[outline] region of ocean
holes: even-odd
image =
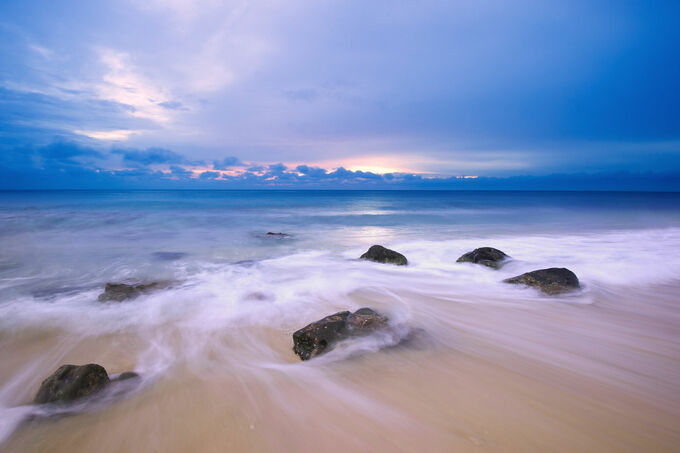
[[[278,451],[537,451],[677,451],[680,434],[680,194],[629,192],[375,191],[5,191],[0,198],[0,450],[16,452],[65,451]],[[142,377],[130,391],[65,414],[31,404],[41,381],[65,363],[99,363],[112,375],[133,369]],[[293,332],[326,315],[368,306],[387,316],[394,328],[390,335],[375,335],[342,343],[322,356],[303,362],[293,353]],[[502,281],[526,271],[563,266],[578,275],[580,290],[555,296]],[[106,282],[163,282],[162,288],[123,302],[99,302]],[[499,270],[455,260],[466,252],[484,246],[499,248],[512,258]],[[374,243],[405,254],[409,265],[400,267],[357,259]]]

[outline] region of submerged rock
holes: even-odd
[[[133,299],[141,295],[149,292],[153,290],[160,289],[165,286],[165,285],[160,282],[152,282],[145,284],[135,284],[113,283],[107,283],[104,292],[98,296],[98,300],[103,302],[106,301],[123,301],[129,299]]]
[[[479,264],[496,269],[500,268],[504,261],[509,257],[505,253],[497,249],[489,247],[482,247],[466,253],[457,259],[457,262],[466,262]]]
[[[564,268],[548,268],[525,273],[515,277],[504,280],[504,282],[514,284],[522,284],[538,288],[548,295],[553,295],[562,293],[580,288],[580,284],[576,275],[568,269]]]
[[[352,313],[348,311],[339,312],[312,323],[297,331],[293,335],[294,346],[293,350],[303,360],[308,360],[332,349],[337,342],[355,336],[367,335],[378,330],[386,328],[388,319],[384,316],[369,308],[362,308]]]
[[[370,249],[359,257],[362,259],[382,263],[386,263],[400,265],[406,265],[408,262],[405,256],[395,251],[386,248],[380,245],[374,245],[369,248]]]
[[[110,381],[106,370],[101,366],[97,364],[89,364],[81,366],[69,365],[63,365],[56,370],[53,374],[43,381],[35,397],[34,402],[40,404],[59,402],[67,402],[91,395],[100,391],[106,387]]]

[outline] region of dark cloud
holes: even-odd
[[[245,165],[236,157],[232,156],[228,156],[219,161],[213,161],[213,168],[217,170],[226,170],[232,167],[239,167]]]
[[[144,149],[114,149],[110,153],[74,142],[59,141],[45,146],[31,147],[5,147],[0,156],[0,189],[82,189],[119,188],[238,189],[277,188],[300,189],[386,189],[549,190],[655,190],[680,191],[680,173],[671,168],[666,172],[621,172],[557,174],[541,176],[485,177],[468,179],[453,177],[430,177],[409,173],[389,173],[383,174],[339,168],[332,170],[306,165],[289,168],[281,163],[260,167],[253,167],[238,174],[222,174],[218,171],[204,171],[197,176],[182,165],[188,165],[185,157],[172,151],[158,148]],[[110,156],[122,156],[130,168],[114,170]],[[167,169],[164,171],[150,169],[151,164]]]
[[[296,170],[304,175],[314,178],[324,178],[327,174],[327,170],[319,167],[312,167],[305,165],[300,165],[296,167]]]
[[[169,167],[171,175],[180,179],[187,179],[191,177],[193,173],[190,171],[182,167],[174,165],[173,165]]]
[[[267,169],[270,174],[275,175],[279,175],[284,173],[287,169],[287,168],[284,164],[280,163],[276,164],[268,165]]]
[[[162,175],[162,172],[155,172],[150,170],[146,168],[141,167],[139,168],[122,170],[118,170],[108,173],[113,176],[122,178],[137,177],[146,177],[154,175]]]
[[[36,146],[45,145],[55,140],[72,141],[82,140],[83,136],[73,132],[77,130],[100,130],[104,128],[119,129],[153,128],[148,120],[133,117],[129,115],[131,107],[114,102],[98,99],[92,99],[88,93],[80,91],[70,94],[71,90],[52,89],[53,93],[49,94],[8,88],[0,86],[0,135],[3,144]],[[62,92],[66,96],[59,96]]]
[[[85,168],[95,167],[106,158],[105,154],[92,148],[71,142],[58,141],[44,146],[0,146],[0,165],[9,170],[20,168],[47,168],[56,171],[64,171],[68,166],[75,171]]]
[[[168,164],[178,164],[187,162],[186,158],[181,155],[169,150],[161,148],[149,148],[145,150],[129,149],[115,149],[110,152],[113,154],[120,154],[123,158],[124,162],[139,165]]]
[[[221,174],[219,172],[211,171],[206,171],[202,173],[201,173],[199,177],[202,180],[210,180],[218,178]]]
[[[53,161],[71,164],[78,164],[78,158],[87,157],[102,159],[105,157],[101,152],[97,151],[92,148],[83,146],[70,142],[58,142],[49,145],[37,148],[36,153],[41,157],[49,161]]]

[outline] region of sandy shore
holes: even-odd
[[[592,289],[588,303],[539,300],[523,305],[419,296],[405,292],[398,294],[399,303],[410,308],[409,326],[424,329],[415,341],[378,352],[342,356],[334,351],[326,358],[300,363],[291,351],[291,332],[301,326],[285,321],[282,326],[249,325],[199,335],[170,323],[142,333],[80,338],[57,329],[5,334],[0,343],[0,380],[5,388],[21,365],[35,364],[20,385],[13,386],[16,405],[29,403],[42,379],[61,363],[101,362],[111,374],[140,367],[140,351],[161,340],[165,354],[174,354],[172,365],[150,378],[133,394],[88,413],[22,425],[0,448],[5,452],[143,451],[174,452],[197,451],[282,452],[319,451],[331,452],[372,451],[673,452],[680,443],[680,319],[677,308],[678,286],[668,285],[630,292],[628,297],[614,297],[605,290]],[[357,305],[368,305],[389,312],[391,302],[368,289],[351,295]]]

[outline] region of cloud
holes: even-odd
[[[171,110],[188,110],[183,105],[183,104],[177,101],[165,101],[167,102],[162,102],[158,103],[158,105],[166,109]]]
[[[228,156],[219,161],[213,161],[213,168],[217,170],[227,170],[233,167],[240,167],[245,165],[236,157],[232,156]]]
[[[101,189],[105,188],[202,189],[254,189],[277,188],[300,189],[449,189],[488,190],[495,189],[520,190],[680,190],[680,175],[679,171],[655,172],[626,172],[555,174],[541,176],[485,177],[437,177],[408,173],[377,173],[343,168],[329,169],[302,164],[292,169],[282,163],[260,166],[258,172],[240,168],[235,172],[224,173],[209,170],[199,171],[181,154],[162,148],[136,149],[113,149],[109,153],[73,142],[56,142],[45,146],[7,148],[0,156],[0,189]],[[123,161],[132,167],[124,169],[113,168],[110,161],[112,156],[123,156]]]
[[[170,173],[173,177],[175,177],[179,179],[190,179],[193,174],[192,172],[182,167],[174,165],[173,165],[169,167]]]
[[[98,159],[103,159],[104,155],[100,152],[88,147],[81,146],[77,144],[69,142],[59,142],[37,148],[35,153],[46,160],[76,165],[79,163],[77,158],[90,157]]]
[[[623,170],[664,171],[680,167],[680,90],[675,89],[679,79],[680,3],[667,1],[629,6],[597,2],[482,2],[471,8],[468,2],[437,0],[422,2],[264,2],[204,0],[129,0],[124,8],[115,0],[101,0],[94,9],[74,7],[75,15],[55,2],[42,2],[40,8],[0,1],[0,153],[11,147],[34,148],[56,140],[80,142],[89,146],[124,140],[129,149],[159,148],[181,150],[187,160],[162,165],[187,165],[200,157],[208,162],[205,169],[243,170],[224,162],[224,150],[237,149],[254,173],[268,174],[272,181],[373,180],[378,175],[419,172],[448,176],[471,173],[497,176]],[[259,164],[282,161],[325,170],[277,171]],[[338,167],[365,173],[340,174]]]
[[[139,73],[130,62],[130,58],[127,53],[108,49],[101,49],[99,56],[100,60],[107,69],[100,82],[94,86],[99,98],[127,106],[129,116],[146,119],[158,124],[168,124],[173,118],[171,113],[172,109],[165,106],[180,104],[176,101],[172,100],[164,90],[158,88],[158,84],[148,80]]]
[[[316,167],[311,167],[307,165],[300,165],[296,167],[296,170],[304,175],[315,178],[322,178],[327,176],[327,170],[322,168]]]
[[[43,46],[34,43],[28,45],[29,49],[46,59],[49,59],[53,57],[54,53],[53,51]]]
[[[178,164],[187,162],[186,158],[181,155],[169,150],[161,148],[150,148],[145,150],[129,149],[115,149],[110,152],[113,154],[117,154],[123,157],[124,162],[137,165],[172,164]]]
[[[278,174],[282,174],[288,169],[285,165],[281,163],[276,163],[278,164],[272,164],[267,167],[268,172],[275,175]]]
[[[78,134],[99,140],[110,141],[119,141],[128,139],[132,135],[141,133],[140,131],[130,130],[121,130],[99,131],[89,131],[75,130],[74,132]]]
[[[201,173],[199,177],[202,180],[207,180],[216,179],[220,177],[220,173],[219,172],[211,171],[206,171],[202,173]]]

